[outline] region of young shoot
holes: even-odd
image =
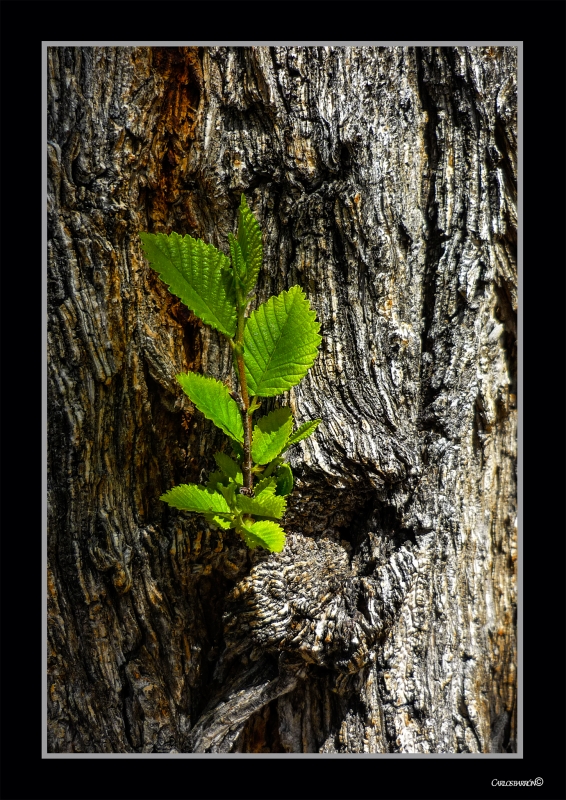
[[[247,310],[262,263],[262,237],[259,225],[242,194],[237,236],[229,235],[230,259],[215,247],[191,236],[140,233],[145,253],[151,265],[173,293],[200,319],[223,334],[231,346],[240,391],[234,392],[218,380],[193,372],[176,375],[177,380],[193,404],[231,439],[232,453],[217,452],[214,457],[218,469],[211,473],[205,486],[184,484],[173,487],[159,498],[175,508],[204,515],[209,524],[225,529],[234,528],[250,548],[261,547],[277,553],[284,548],[285,533],[279,522],[286,511],[286,499],[293,489],[293,474],[283,455],[290,447],[313,433],[321,419],[308,421],[293,432],[294,420],[289,407],[280,407],[254,420],[262,398],[277,396],[299,383],[314,363],[321,340],[315,314],[300,287],[294,286],[262,304],[248,316]]]

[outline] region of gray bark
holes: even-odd
[[[49,546],[49,750],[53,752],[500,752],[516,750],[516,48],[237,48],[61,48],[49,48],[49,279]],[[225,250],[242,191],[264,230],[264,261],[256,303],[298,282],[317,311],[323,341],[319,357],[304,381],[285,397],[299,421],[322,417],[317,433],[290,452],[297,483],[285,520],[289,541],[281,554],[247,550],[234,533],[209,530],[202,518],[170,509],[158,496],[178,482],[201,482],[226,438],[194,409],[173,376],[190,368],[224,379],[231,377],[231,357],[221,337],[201,324],[168,291],[142,257],[138,231],[190,233]]]

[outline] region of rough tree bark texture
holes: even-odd
[[[516,748],[516,55],[515,48],[123,48],[51,48],[48,53],[49,303],[49,749],[53,752],[500,752]],[[285,522],[289,542],[281,554],[247,550],[235,534],[209,530],[202,518],[170,509],[157,498],[177,482],[201,482],[226,438],[194,409],[173,376],[189,369],[231,379],[228,346],[173,298],[142,257],[138,231],[190,233],[225,250],[242,191],[264,230],[264,262],[256,303],[298,282],[317,311],[324,343],[309,376],[286,397],[299,421],[320,416],[324,424],[290,456],[297,484]]]

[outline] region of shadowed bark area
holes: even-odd
[[[49,751],[54,752],[507,752],[516,750],[516,48],[255,47],[239,48],[54,48],[48,49],[48,316],[48,435]],[[158,496],[178,483],[203,482],[227,438],[193,407],[174,377],[190,369],[234,382],[230,351],[222,337],[200,323],[167,289],[143,258],[138,231],[189,233],[227,251],[227,234],[234,231],[242,191],[263,229],[264,260],[255,305],[296,284],[302,286],[321,324],[321,352],[306,378],[284,397],[298,420],[323,419],[315,434],[289,451],[296,484],[284,522],[289,538],[282,554],[247,550],[234,532],[210,530],[202,517],[170,509]]]

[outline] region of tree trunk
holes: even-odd
[[[516,48],[297,47],[241,48],[49,47],[49,680],[49,752],[508,752],[516,750]],[[281,554],[247,550],[234,531],[211,531],[202,517],[170,509],[158,496],[180,482],[202,482],[227,439],[191,405],[173,376],[188,369],[230,379],[232,358],[223,338],[200,323],[167,289],[143,258],[138,231],[189,233],[226,250],[243,191],[264,232],[264,260],[256,303],[299,283],[317,312],[323,341],[318,359],[303,382],[285,396],[298,419],[323,418],[315,435],[295,448],[289,459],[297,480],[284,523],[289,541]]]

